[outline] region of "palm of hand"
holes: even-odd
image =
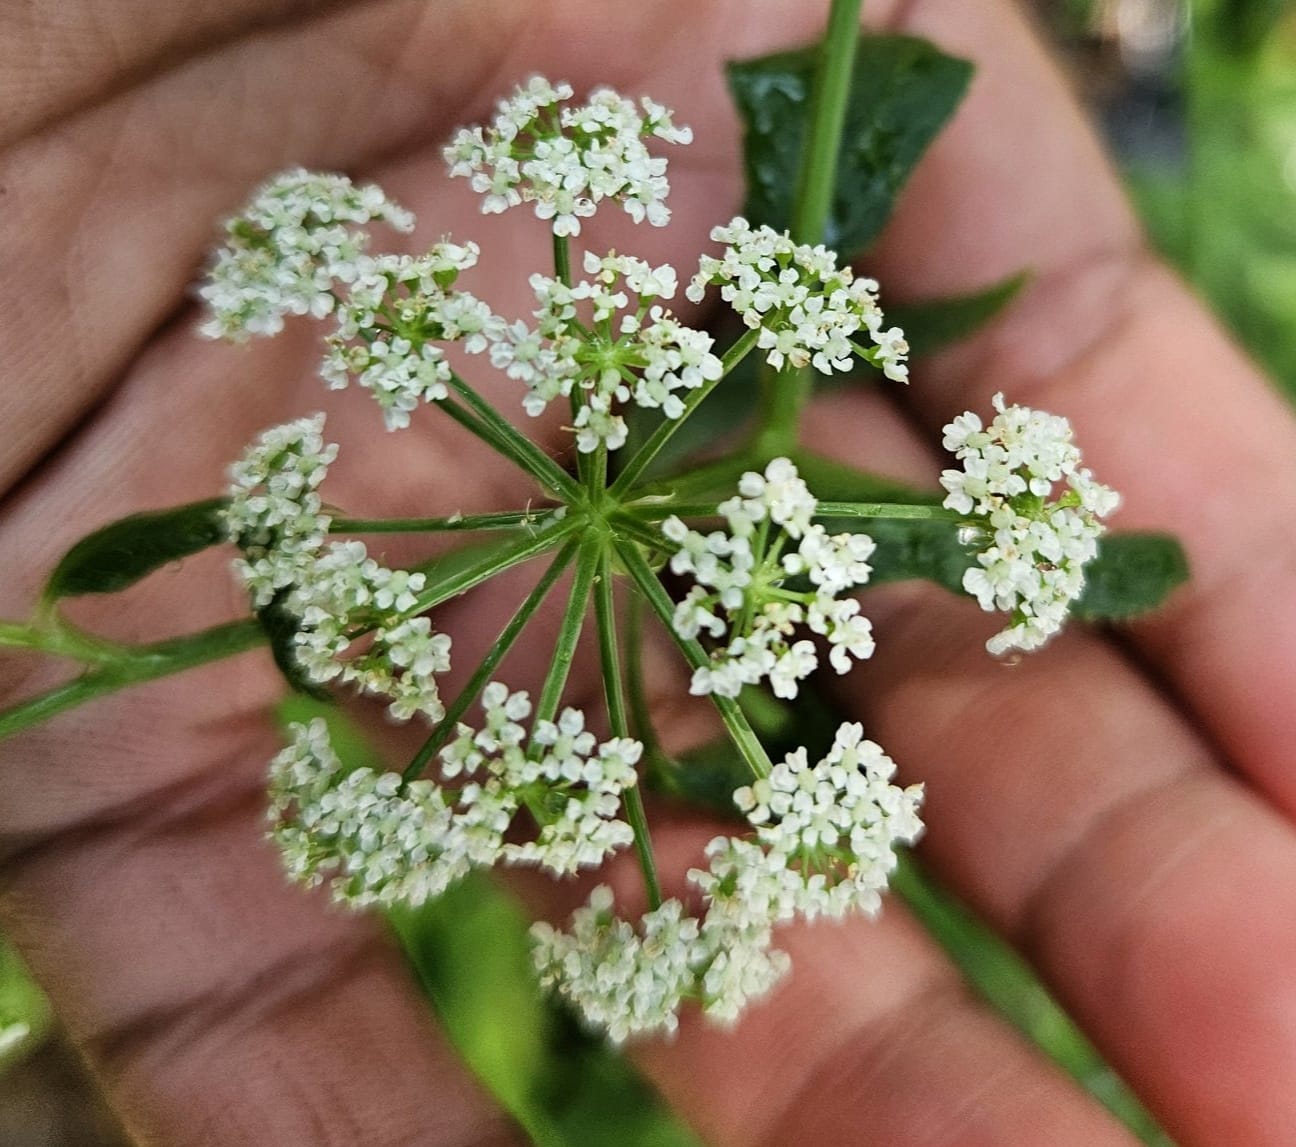
[[[1045,63],[1001,6],[934,3],[908,15],[912,29],[987,61],[969,106],[918,176],[880,254],[884,289],[921,296],[973,287],[1028,264],[1038,270],[1034,290],[996,330],[917,376],[912,406],[927,427],[996,390],[1074,415],[1096,469],[1129,495],[1125,523],[1176,529],[1194,552],[1197,580],[1171,613],[1136,630],[1137,655],[1079,634],[1010,673],[979,653],[985,623],[965,604],[906,590],[869,605],[881,620],[878,658],[850,681],[852,701],[912,778],[930,781],[928,856],[949,880],[1022,945],[1185,1142],[1281,1142],[1296,1115],[1288,1086],[1296,844],[1287,821],[1218,767],[1222,752],[1281,808],[1296,804],[1281,767],[1292,726],[1283,673],[1296,659],[1291,554],[1243,577],[1244,545],[1282,505],[1239,506],[1229,490],[1293,490],[1291,422],[1167,277],[1141,258],[1132,224]],[[721,88],[720,60],[811,39],[823,16],[753,5],[535,6],[501,1],[491,6],[382,4],[300,18],[287,2],[251,31],[237,15],[133,37],[159,58],[101,65],[116,29],[99,29],[83,62],[68,30],[30,29],[3,66],[24,78],[23,47],[70,53],[28,88],[29,130],[0,159],[11,211],[4,224],[10,377],[0,471],[11,485],[0,523],[5,552],[22,556],[0,612],[19,617],[57,553],[89,527],[134,509],[208,496],[257,429],[322,406],[312,331],[240,352],[197,342],[188,309],[168,322],[211,237],[211,222],[267,173],[296,162],[372,175],[420,216],[419,240],[482,233],[471,195],[443,179],[438,144],[455,124],[481,118],[497,90],[529,71],[645,91],[677,108],[700,142],[672,157],[674,224],[664,232],[590,228],[585,238],[686,266],[739,194],[734,131]],[[511,1134],[431,1031],[401,966],[370,922],[342,917],[285,885],[261,837],[263,769],[276,743],[267,715],[281,688],[264,659],[242,658],[86,708],[5,746],[0,772],[6,921],[146,1143],[505,1142]],[[878,923],[789,936],[799,974],[733,1038],[688,1025],[675,1047],[644,1047],[639,1062],[702,1131],[718,1142],[877,1142],[1119,1142],[1124,1134],[977,1005],[897,904]],[[517,501],[511,474],[435,419],[388,437],[365,395],[345,394],[329,424],[344,448],[331,500],[395,514],[484,509]],[[90,624],[131,638],[218,621],[243,608],[220,559],[201,559],[178,577],[86,614]],[[811,414],[818,446],[887,470],[932,473],[920,442],[889,408],[851,394]],[[545,235],[518,211],[491,227],[489,243],[524,271],[545,265]],[[443,629],[488,634],[509,602],[480,596],[442,612]],[[1216,489],[1195,411],[1219,411],[1209,443],[1231,470],[1228,490]],[[524,311],[525,274],[481,290],[504,313]],[[933,664],[930,637],[939,631],[957,652]],[[876,4],[885,22],[915,6]]]

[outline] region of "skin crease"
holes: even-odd
[[[971,604],[910,587],[868,595],[879,653],[840,690],[911,780],[928,782],[926,860],[1022,949],[1182,1144],[1291,1144],[1296,1120],[1296,842],[1289,749],[1296,726],[1296,557],[1285,515],[1296,495],[1296,433],[1290,415],[1178,283],[1149,257],[1106,164],[1054,70],[1011,4],[989,0],[868,4],[870,23],[909,30],[982,62],[968,101],[918,171],[869,269],[883,280],[883,301],[953,293],[1031,267],[1027,293],[983,335],[917,370],[905,393],[837,395],[809,417],[815,444],[852,462],[932,480],[939,424],[996,392],[1072,417],[1089,465],[1126,496],[1117,527],[1172,529],[1188,546],[1195,577],[1164,610],[1113,637],[1076,631],[1012,669],[980,650],[995,624]],[[357,514],[435,513],[515,505],[531,493],[511,469],[432,414],[390,437],[365,394],[326,395],[314,377],[315,329],[241,349],[199,342],[185,295],[221,217],[267,174],[296,162],[375,178],[421,217],[415,244],[449,233],[481,238],[485,273],[471,284],[501,311],[524,311],[526,272],[547,265],[547,236],[523,211],[484,221],[464,184],[445,181],[437,145],[530,71],[654,95],[695,128],[698,143],[671,151],[674,226],[651,232],[602,215],[581,239],[685,267],[740,200],[736,127],[722,88],[720,61],[807,41],[823,26],[824,4],[473,2],[195,6],[182,26],[158,0],[78,9],[47,1],[0,14],[0,90],[16,110],[0,158],[0,350],[8,367],[0,387],[1,617],[23,617],[52,561],[79,535],[120,514],[211,495],[242,446],[263,426],[321,408],[343,452],[328,497]],[[286,886],[262,837],[263,767],[277,745],[268,715],[281,689],[266,656],[258,652],[80,709],[0,746],[0,913],[138,1139],[145,1144],[505,1144],[521,1137],[454,1062],[381,929]],[[796,976],[730,1035],[686,1019],[674,1045],[644,1044],[635,1058],[679,1111],[713,1144],[1109,1144],[1129,1136],[962,990],[957,975],[896,902],[877,923],[788,930]],[[108,633],[138,638],[192,630],[243,610],[221,556],[208,554],[111,602],[78,602],[75,617]],[[484,644],[522,592],[515,580],[440,610],[439,627]],[[683,872],[714,826],[685,823],[654,828],[665,870]],[[15,697],[56,680],[58,668],[5,659],[0,690]],[[524,680],[545,654],[544,629],[509,679]],[[623,864],[612,875],[633,899],[635,883]]]

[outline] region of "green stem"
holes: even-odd
[[[820,519],[829,518],[911,520],[926,520],[956,523],[967,521],[967,516],[956,511],[944,508],[938,505],[878,502],[820,502],[813,517]]]
[[[862,0],[832,0],[826,32],[821,45],[809,112],[809,128],[802,156],[797,194],[792,217],[791,236],[798,243],[814,244],[823,240],[835,190],[837,164],[859,38],[859,26]]]
[[[572,282],[570,258],[570,245],[567,237],[553,233],[552,238],[552,244],[555,278],[566,286],[570,287]]]
[[[626,676],[626,687],[635,735],[645,746],[645,754],[651,761],[662,753],[657,739],[648,700],[643,667],[643,624],[644,620],[643,599],[638,595],[631,595],[627,609],[625,668]]]
[[[467,406],[479,424],[485,427],[495,437],[498,449],[524,468],[544,486],[569,501],[579,497],[580,487],[555,461],[515,427],[473,389],[466,381],[456,374],[450,374],[449,385]],[[456,414],[454,404],[441,403],[444,408],[471,430],[472,426]]]
[[[664,419],[627,463],[609,490],[611,497],[618,498],[630,490],[677,430],[719,384],[755,346],[760,331],[748,329],[722,356],[722,372],[717,379],[709,380],[691,392],[685,401],[683,411],[678,419]]]
[[[793,240],[807,245],[822,242],[835,191],[837,162],[859,36],[859,20],[863,0],[832,0],[826,32],[821,44],[809,111],[808,129],[801,157],[800,172],[790,229]],[[769,457],[787,454],[796,447],[800,415],[811,391],[811,369],[775,371],[767,367],[760,372],[762,419],[755,441],[757,453]]]
[[[547,508],[534,509],[432,518],[376,519],[332,518],[329,528],[329,533],[364,534],[447,532],[506,529],[512,527],[537,525],[553,511]]]
[[[658,579],[634,545],[618,542],[617,551],[624,566],[693,669],[708,667],[710,661],[703,647],[695,640],[682,637],[674,628],[674,604]],[[736,746],[757,778],[768,776],[772,769],[770,758],[738,704],[733,699],[714,695],[710,696]]]
[[[628,515],[616,514],[609,519],[620,536],[632,538],[647,548],[666,553],[674,552],[676,546],[667,540],[659,531]]]
[[[558,579],[570,564],[579,543],[575,538],[567,542],[531,592],[518,608],[478,666],[460,694],[447,710],[404,772],[403,779],[409,781],[419,776],[438,751],[443,747],[455,730],[457,723],[489,681],[500,663],[551,590]]]
[[[163,677],[249,650],[266,642],[259,623],[250,619],[230,623],[182,637],[140,646],[126,647],[124,660],[92,669],[76,679],[0,713],[0,739],[46,720],[61,712],[128,686]]]
[[[607,549],[600,548],[594,600],[605,696],[611,733],[615,738],[629,737],[629,726],[622,684],[622,669],[616,634],[614,591],[611,563]],[[636,849],[645,880],[650,908],[655,910],[663,902],[642,795],[637,784],[624,789],[622,796],[626,819],[633,831]]]
[[[605,441],[600,440],[594,453],[586,464],[585,471],[585,486],[592,500],[596,505],[607,484],[608,464],[608,449]]]
[[[49,619],[49,624],[41,626],[0,621],[0,647],[22,648],[65,657],[91,664],[110,664],[131,658],[133,652],[130,647],[106,641],[81,632],[55,616]]]
[[[562,619],[549,670],[545,678],[533,716],[533,727],[543,721],[553,721],[556,715],[576,651],[600,557],[602,542],[596,538],[583,540],[566,608]]]
[[[525,473],[541,482],[542,486],[553,489],[544,479],[537,477],[532,466],[513,451],[498,433],[462,406],[450,399],[445,399],[438,403],[439,408],[452,419],[486,444],[493,450],[521,468]]]
[[[968,516],[933,504],[873,502],[819,502],[813,517],[817,519],[926,520],[952,522],[965,522]],[[720,516],[716,503],[689,503],[673,504],[667,501],[625,506],[621,513],[642,522],[656,522],[673,515],[682,519],[715,518]]]
[[[556,547],[585,524],[581,516],[572,516],[499,550],[494,550],[480,561],[470,564],[417,597],[415,604],[404,616],[415,616],[467,591],[502,572]],[[434,559],[428,564],[434,566],[441,559]]]
[[[572,283],[570,245],[567,237],[553,233],[552,238],[552,249],[555,278],[565,286],[570,287]],[[576,454],[576,466],[578,482],[593,494],[596,488],[588,456],[578,450]],[[579,411],[585,400],[584,393],[578,382],[572,386],[570,397],[570,411],[573,424],[576,423]],[[597,488],[601,489],[603,483],[599,483]]]

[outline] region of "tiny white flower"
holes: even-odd
[[[1008,403],[1000,393],[993,400],[996,416],[987,427],[975,413],[965,413],[945,427],[943,442],[963,467],[944,471],[940,480],[947,493],[943,506],[980,521],[978,563],[964,572],[963,587],[986,610],[1010,613],[1013,622],[986,643],[993,654],[1037,649],[1062,628],[1071,604],[1084,591],[1084,565],[1096,555],[1098,539],[1105,530],[1102,520],[1120,504],[1116,492],[1096,482],[1082,463],[1067,419]]]
[[[199,330],[208,337],[243,341],[250,337],[278,334],[287,315],[311,315],[319,319],[333,311],[335,285],[355,280],[369,239],[362,225],[379,220],[403,232],[413,229],[413,216],[389,200],[375,185],[357,187],[344,176],[295,169],[277,176],[257,190],[241,214],[226,222],[227,237],[199,292],[211,315]]]
[[[592,216],[603,199],[617,200],[633,220],[662,227],[671,217],[665,201],[669,191],[665,159],[651,155],[645,141],[655,138],[682,145],[691,141],[690,129],[674,125],[669,110],[645,98],[641,108],[608,88],[596,89],[584,105],[570,105],[574,90],[566,83],[554,85],[537,75],[500,103],[490,126],[461,129],[443,151],[451,176],[467,177],[475,191],[483,194],[482,212],[500,212],[522,203],[532,203],[537,217],[550,222],[555,235],[580,235],[582,219]],[[645,289],[643,294],[661,294],[665,291]]]
[[[691,694],[737,697],[744,687],[768,681],[776,696],[795,699],[802,683],[818,666],[818,654],[812,641],[794,638],[796,627],[804,624],[828,640],[831,665],[839,674],[874,652],[870,623],[860,615],[857,601],[839,596],[868,582],[873,541],[864,534],[830,535],[812,520],[819,504],[788,458],[775,458],[762,473],[751,471],[740,476],[738,494],[717,506],[729,529],[701,534],[673,515],[662,522],[662,533],[674,548],[669,564],[673,573],[691,576],[696,583],[676,606],[673,622],[678,635],[691,640],[703,634],[719,642],[708,663],[695,669],[690,686]],[[804,575],[810,584],[808,591],[788,587],[787,579]]]
[[[812,367],[824,375],[851,370],[853,355],[860,354],[895,381],[907,381],[908,345],[899,327],[884,328],[874,280],[855,276],[849,267],[837,268],[835,254],[826,247],[801,245],[766,226],[754,228],[740,216],[713,230],[712,239],[726,245],[720,258],[704,255],[685,293],[691,301],[701,302],[708,286],[719,285],[722,299],[730,304],[748,327],[759,330],[757,345],[775,369]]]

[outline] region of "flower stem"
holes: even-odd
[[[625,678],[634,735],[645,745],[645,754],[650,761],[661,755],[661,748],[656,736],[644,678],[643,655],[643,639],[644,617],[643,600],[640,595],[631,595],[627,606]]]
[[[531,592],[521,604],[486,654],[460,694],[450,706],[403,773],[403,779],[408,782],[420,776],[437,752],[443,747],[455,730],[457,723],[489,681],[502,660],[572,560],[579,543],[577,539],[570,539],[560,551]]]
[[[548,455],[518,430],[457,374],[450,374],[449,385],[467,406],[478,422],[494,435],[496,448],[525,469],[544,486],[569,501],[579,496],[579,488],[572,478]],[[454,404],[442,403],[443,408],[469,429],[479,434],[471,424],[456,414]]]
[[[570,287],[572,282],[570,258],[570,247],[568,238],[555,232],[552,237],[552,245],[555,276],[564,286]]]
[[[128,686],[163,677],[249,650],[265,642],[265,636],[257,621],[248,619],[219,626],[193,634],[147,645],[123,647],[122,660],[103,664],[64,684],[0,713],[0,739],[49,719],[61,712]]]
[[[832,0],[811,98],[808,133],[804,146],[791,228],[792,237],[796,242],[813,244],[822,241],[831,209],[835,188],[837,163],[859,37],[859,23],[863,0]]]
[[[466,566],[452,575],[438,580],[435,585],[418,596],[413,607],[405,612],[403,616],[415,616],[467,591],[512,567],[555,548],[585,524],[580,516],[572,516],[502,548],[494,548],[483,558]],[[433,559],[432,566],[442,559]]]
[[[966,516],[956,511],[947,509],[939,505],[877,502],[819,502],[814,518],[857,519],[920,520],[941,521],[953,523],[966,521]]]
[[[609,552],[605,546],[600,548],[598,569],[594,590],[594,601],[605,696],[610,728],[613,736],[618,738],[629,737],[629,726],[622,684],[622,666],[617,643],[613,578]],[[622,796],[626,819],[634,833],[635,844],[647,891],[650,909],[655,909],[661,906],[662,897],[642,795],[637,784],[624,789]]]
[[[602,542],[596,538],[587,538],[582,541],[566,609],[563,616],[552,656],[552,662],[544,680],[535,710],[533,727],[543,721],[554,721],[575,655],[600,557]]]
[[[819,50],[819,60],[810,102],[808,129],[802,152],[799,179],[790,228],[791,236],[797,243],[814,244],[823,241],[836,187],[836,170],[859,36],[859,23],[862,0],[832,0],[826,32]],[[769,458],[790,453],[796,446],[800,414],[812,390],[810,369],[777,371],[765,366],[760,373],[762,419],[755,441],[757,453]]]
[[[567,288],[572,285],[570,246],[568,238],[555,232],[552,236],[552,247],[554,270],[554,277]],[[578,450],[576,454],[577,481],[592,493],[596,491],[595,481],[591,474],[590,461],[584,453]],[[573,385],[570,396],[570,410],[573,424],[575,424],[581,407],[585,400],[584,392],[578,383]],[[598,489],[603,485],[599,482]]]
[[[677,430],[715,388],[755,346],[760,331],[749,329],[722,356],[722,372],[717,379],[709,380],[691,392],[685,401],[683,411],[678,419],[664,419],[627,463],[608,491],[613,498],[621,497],[630,490]]]
[[[537,525],[552,513],[552,508],[533,509],[433,518],[364,519],[338,517],[331,520],[328,532],[338,534],[375,534],[453,532],[503,529]]]
[[[53,616],[47,625],[0,622],[0,647],[22,648],[69,658],[90,664],[109,664],[129,658],[132,653],[131,648],[97,638],[82,632]]]
[[[656,576],[633,544],[618,541],[617,552],[625,568],[694,670],[705,667],[711,663],[705,651],[696,640],[682,637],[674,628],[674,604]],[[733,699],[712,694],[711,699],[736,746],[757,778],[768,776],[772,769],[772,762],[740,707]]]
[[[965,515],[936,505],[923,503],[853,502],[819,502],[813,517],[819,519],[923,520],[961,522],[967,520]],[[656,522],[673,515],[683,519],[716,518],[721,515],[716,503],[686,503],[674,504],[669,501],[624,506],[620,512],[641,522]]]

